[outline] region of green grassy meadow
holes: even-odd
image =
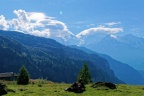
[[[8,89],[11,89],[15,91],[16,92],[8,92],[8,94],[2,96],[144,96],[144,86],[139,86],[125,85],[127,84],[123,85],[116,85],[117,87],[117,89],[111,90],[113,89],[109,89],[105,87],[94,88],[90,87],[92,85],[90,84],[86,85],[86,91],[82,93],[76,93],[64,91],[66,87],[67,88],[72,84],[59,83],[55,83],[48,81],[40,80],[36,80],[38,81],[33,84],[31,83],[27,85],[17,85],[14,81],[12,82],[2,82],[6,84]]]

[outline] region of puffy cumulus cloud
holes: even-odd
[[[123,32],[123,29],[121,28],[111,28],[103,26],[101,26],[94,28],[90,28],[83,31],[76,35],[79,39],[80,38],[84,36],[87,36],[95,34],[115,34],[119,32]]]
[[[3,30],[7,30],[9,27],[8,22],[6,21],[4,16],[2,14],[0,17],[0,29]]]
[[[29,16],[30,20],[33,20],[38,22],[39,21],[43,21],[48,17],[43,13],[34,12],[30,12],[26,14],[30,15]]]
[[[17,16],[20,21],[22,20],[23,21],[30,21],[28,15],[25,11],[20,9],[21,10],[16,11],[18,10],[14,10],[14,12]]]
[[[18,10],[14,10],[14,14],[16,14],[17,18],[13,18],[12,20],[9,20],[9,22],[5,20],[4,16],[0,16],[0,25],[1,29],[8,29],[10,25],[10,28],[16,31],[21,32],[28,34],[29,34],[42,37],[50,38],[54,39],[58,41],[60,40],[60,43],[65,42],[66,42],[71,39],[77,39],[75,35],[71,32],[68,29],[65,23],[62,22],[55,19],[56,18],[50,17],[48,16],[43,13],[37,12],[26,12],[25,10],[21,10],[22,9]]]

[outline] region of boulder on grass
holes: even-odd
[[[6,85],[2,83],[0,83],[0,96],[6,94],[7,94]]]
[[[85,91],[85,87],[83,83],[78,82],[74,82],[76,83],[73,83],[70,87],[65,89],[65,91],[73,92],[77,93],[81,93]]]
[[[98,82],[94,83],[91,87],[95,88],[102,87],[107,87],[111,89],[116,89],[116,85],[110,82]]]

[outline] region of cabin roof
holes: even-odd
[[[12,77],[15,76],[13,77],[17,76],[17,74],[13,72],[8,72],[4,73],[0,73],[0,78],[8,77]]]

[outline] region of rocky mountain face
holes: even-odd
[[[124,82],[118,79],[114,74],[113,70],[110,69],[109,64],[104,58],[102,58],[95,54],[89,54],[80,50],[73,48],[68,47],[63,45],[59,43],[54,40],[45,38],[32,36],[27,34],[20,33],[12,31],[0,31],[0,53],[1,51],[0,58],[0,72],[5,72],[12,71],[18,73],[21,66],[25,65],[29,72],[31,76],[31,78],[42,78],[51,80],[57,82],[63,82],[70,83],[76,81],[78,72],[79,72],[85,61],[88,65],[93,78],[93,81],[104,81],[116,83],[124,83]]]
[[[85,52],[89,53],[90,54],[96,54],[103,58],[105,58],[108,62],[109,64],[111,69],[115,71],[114,72],[116,76],[117,77],[121,80],[128,84],[141,85],[143,85],[144,83],[144,79],[143,75],[144,71],[140,71],[140,72],[135,69],[127,64],[121,62],[114,59],[109,56],[104,54],[100,54],[90,50],[84,47],[72,46],[71,47],[79,49],[84,51]]]

